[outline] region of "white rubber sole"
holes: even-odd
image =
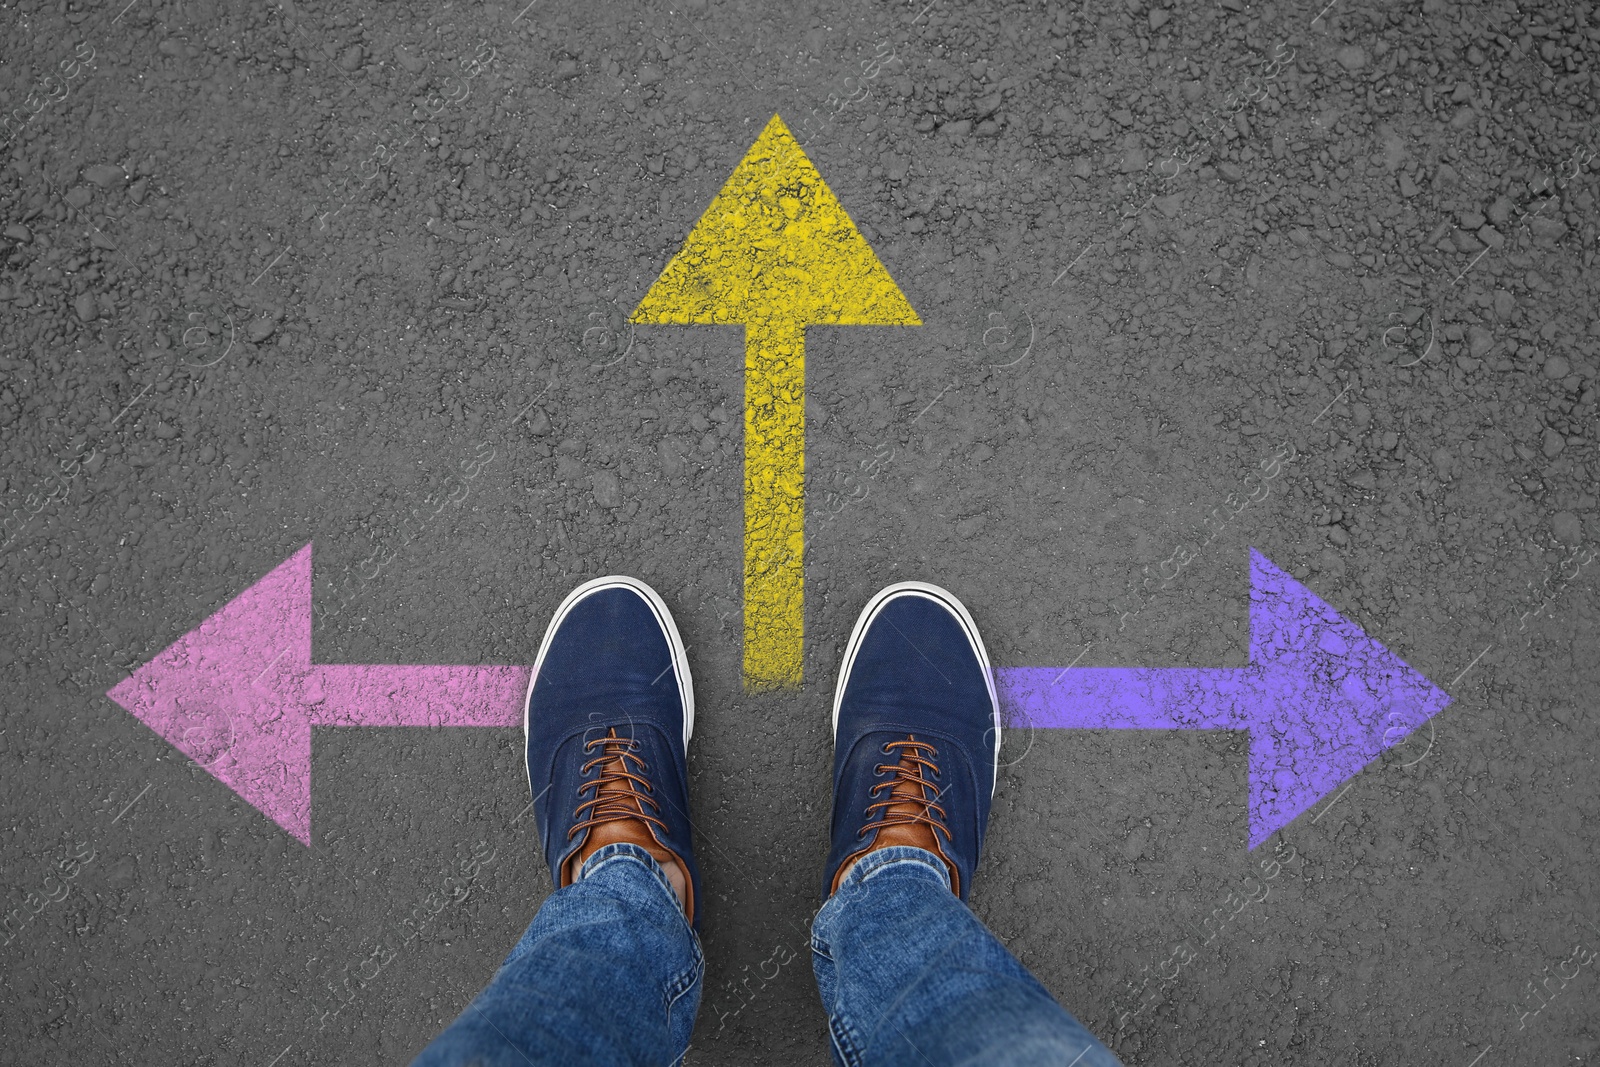
[[[980,662],[990,699],[995,737],[994,773],[991,796],[998,781],[998,765],[1001,735],[1000,711],[994,683],[994,673],[985,647],[974,620],[962,602],[946,589],[929,583],[906,581],[887,586],[872,597],[862,611],[851,634],[842,659],[832,712],[832,725],[835,741],[842,700],[864,635],[878,614],[888,603],[902,596],[919,596],[933,600],[951,612],[960,622],[972,648]]]
[[[595,592],[610,588],[625,588],[638,594],[648,603],[667,638],[684,713],[683,741],[686,751],[693,730],[694,700],[692,680],[688,668],[685,646],[671,614],[660,595],[648,584],[638,579],[622,575],[611,575],[590,580],[576,587],[559,605],[543,638],[531,674],[523,706],[523,723],[526,747],[529,723],[529,706],[533,689],[554,636],[567,614],[580,602]]]

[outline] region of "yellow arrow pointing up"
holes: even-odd
[[[802,678],[804,510],[804,328],[809,325],[922,325],[919,317],[780,118],[775,114],[632,314],[633,322],[661,324],[742,324],[745,329],[745,616],[744,671],[746,689],[759,689],[798,685]]]

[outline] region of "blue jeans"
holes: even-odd
[[[889,847],[870,853],[855,865],[812,923],[813,963],[837,1063],[844,1065],[1048,1065],[1052,1067],[1116,1067],[1118,1060],[1066,1012],[951,891],[943,862],[919,848]],[[586,862],[582,879],[551,894],[488,987],[417,1057],[412,1067],[526,1067],[530,1064],[673,1065],[684,1057],[699,1004],[704,963],[700,948],[659,865],[637,845],[605,845]]]

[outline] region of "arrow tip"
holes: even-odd
[[[309,543],[109,691],[107,695],[235,793],[268,816],[307,846],[310,842],[310,727],[302,706],[285,683],[303,673],[310,665],[311,547]]]
[[[1251,730],[1251,849],[1258,845],[1449,705],[1450,696],[1252,547],[1251,663],[1264,669],[1268,695]]]
[[[920,318],[779,115],[774,114],[629,318],[636,323],[685,324],[742,324],[921,325]]]

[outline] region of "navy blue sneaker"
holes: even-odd
[[[851,864],[874,849],[908,844],[932,852],[945,861],[955,894],[965,902],[982,845],[995,782],[1000,738],[999,710],[989,659],[972,617],[956,597],[938,586],[906,581],[882,589],[865,605],[844,654],[833,710],[835,746],[832,844],[824,874],[824,897],[834,893]]]
[[[686,748],[693,727],[693,689],[682,640],[663,599],[646,583],[626,576],[608,576],[583,583],[561,603],[544,637],[533,668],[525,707],[526,765],[543,849],[557,888],[574,883],[586,859],[604,845],[625,841],[644,847],[670,874],[677,863],[685,886],[683,905],[692,926],[697,922],[698,873],[693,856],[687,792]]]

